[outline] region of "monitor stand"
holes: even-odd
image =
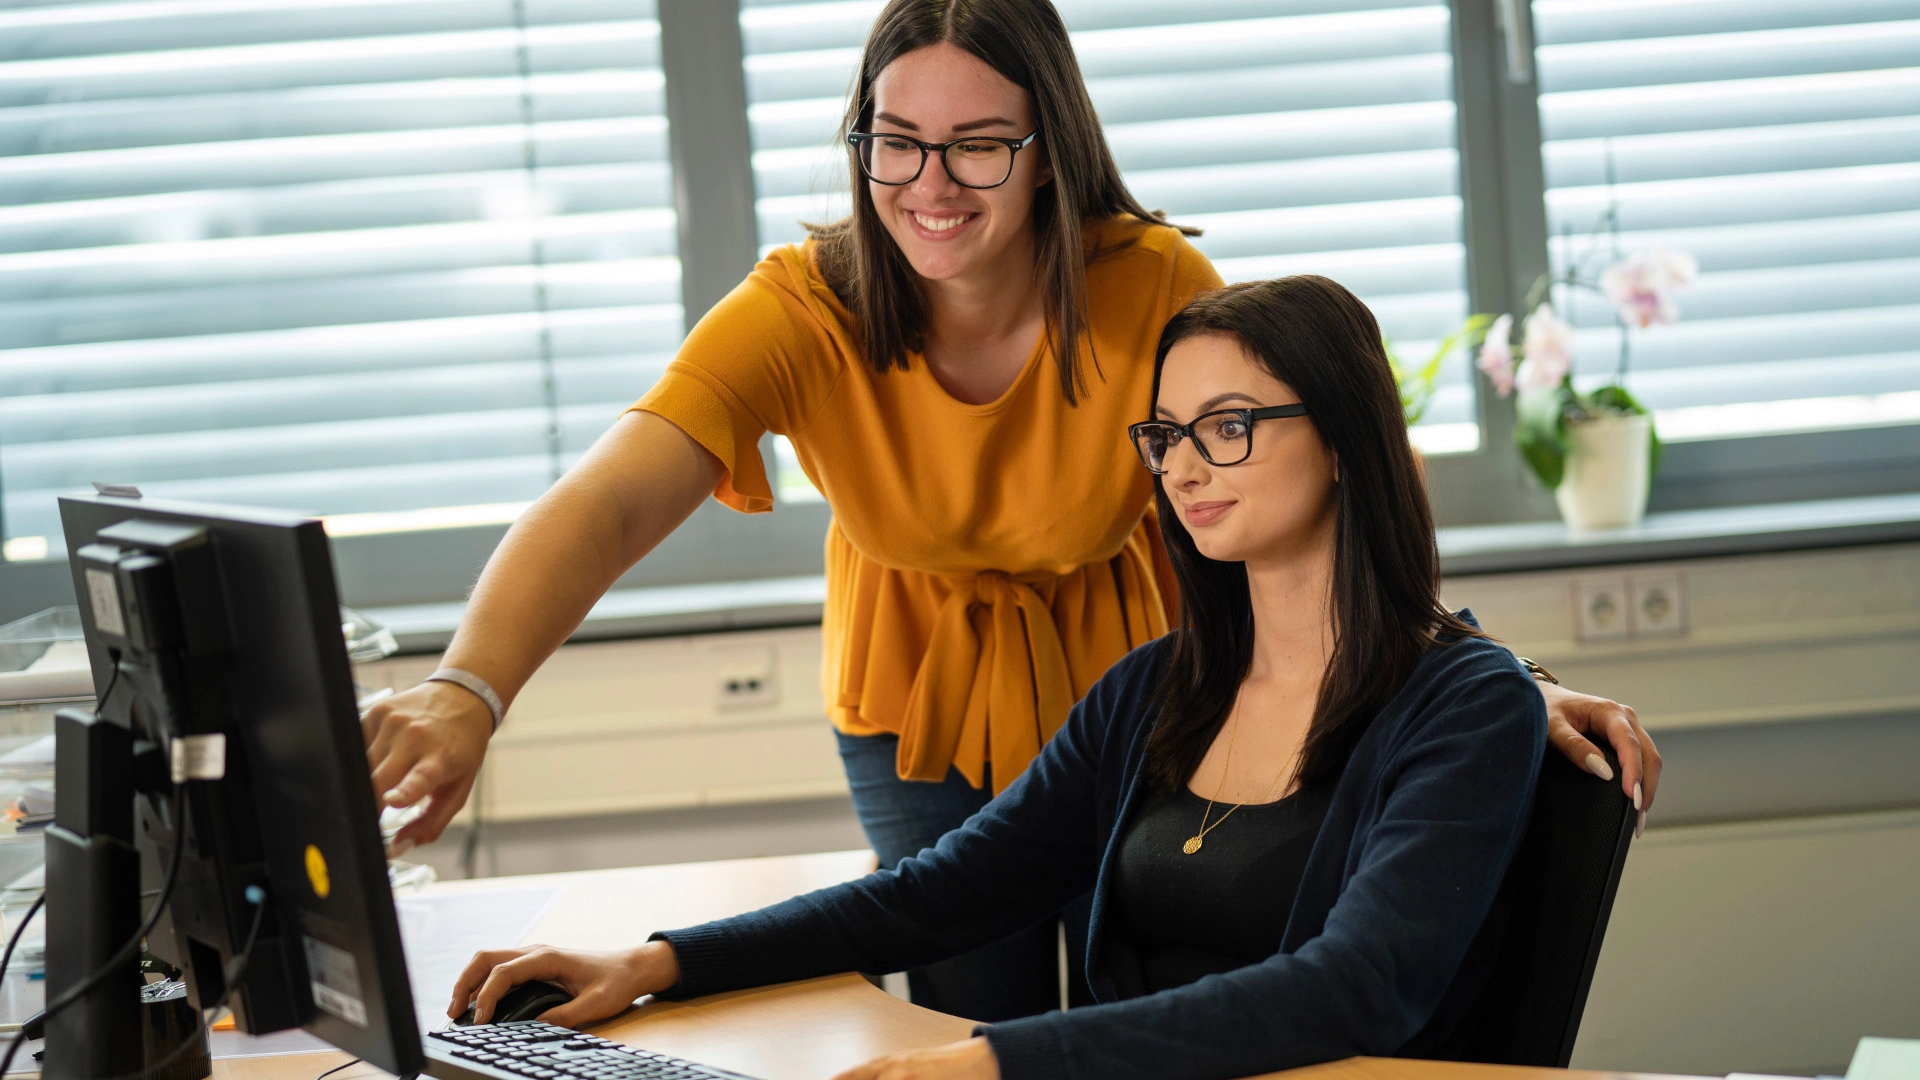
[[[140,860],[133,832],[137,753],[132,732],[117,722],[78,710],[61,710],[56,716],[56,813],[46,833],[46,993],[48,1002],[83,982],[122,948],[141,925]],[[45,1023],[46,1048],[41,1075],[48,1080],[105,1080],[141,1074],[148,1058],[139,951],[135,951],[111,974]],[[200,1062],[184,1075],[171,1067],[163,1073],[172,1080],[190,1080],[210,1073],[204,1051],[182,1055],[183,1063]],[[142,765],[157,763],[158,747],[141,740]],[[155,1060],[175,1050],[173,1046],[153,1046]],[[186,842],[183,830],[176,825],[176,842]]]

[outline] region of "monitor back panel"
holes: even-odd
[[[327,537],[319,521],[271,511],[107,496],[79,496],[60,499],[69,552],[89,543],[101,529],[133,518],[206,527],[212,535],[234,642],[225,673],[234,726],[247,762],[277,916],[295,943],[290,961],[304,1029],[394,1074],[418,1072],[423,1059],[355,702],[351,671],[344,647]],[[96,689],[104,689],[112,661],[91,643]],[[76,568],[76,596],[88,596]]]

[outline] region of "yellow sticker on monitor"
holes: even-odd
[[[317,897],[324,899],[330,894],[330,880],[326,860],[317,846],[310,844],[305,848],[305,867],[313,890]]]

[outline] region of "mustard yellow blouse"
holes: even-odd
[[[696,325],[658,383],[633,406],[671,420],[721,460],[727,470],[714,497],[739,511],[767,512],[774,500],[756,444],[765,431],[789,436],[804,470],[834,510],[826,544],[823,687],[831,721],[847,734],[898,733],[900,777],[937,782],[954,766],[977,788],[989,777],[997,792],[1021,773],[1096,679],[1129,650],[1165,632],[1171,588],[1151,507],[1151,480],[1130,447],[1125,426],[1149,415],[1153,351],[1164,322],[1192,298],[1222,283],[1212,266],[1174,229],[1125,217],[1088,230],[1097,250],[1121,247],[1087,266],[1092,357],[1081,357],[1091,390],[1074,406],[1064,400],[1045,334],[1011,387],[995,402],[971,406],[948,395],[917,355],[908,370],[877,373],[855,346],[849,313],[818,274],[811,243],[777,249]]]

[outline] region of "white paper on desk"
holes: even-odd
[[[1920,1076],[1920,1040],[1868,1037],[1860,1039],[1846,1075],[1846,1080],[1898,1080]]]
[[[423,1032],[439,1028],[447,1022],[445,1011],[456,978],[477,951],[520,945],[563,890],[556,886],[464,890],[395,897],[416,1012]]]

